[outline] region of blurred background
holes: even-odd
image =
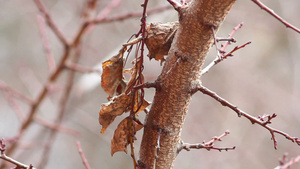
[[[243,22],[243,27],[233,36],[238,42],[228,47],[228,51],[251,40],[252,44],[234,53],[234,57],[230,57],[214,67],[206,74],[202,78],[203,85],[214,91],[246,112],[254,116],[277,113],[278,117],[272,120],[271,126],[286,132],[292,136],[300,137],[300,35],[286,27],[249,0],[236,2],[217,34],[218,37],[227,37],[234,27]],[[274,149],[270,133],[265,129],[257,125],[252,125],[248,119],[237,117],[236,113],[207,96],[197,92],[193,97],[182,133],[183,142],[194,143],[210,140],[214,136],[218,136],[228,129],[231,133],[220,142],[215,143],[220,147],[229,147],[236,146],[236,150],[225,152],[200,150],[182,151],[176,159],[174,169],[186,168],[191,169],[205,168],[216,169],[232,169],[275,168],[278,164],[278,160],[287,152],[290,158],[300,155],[300,147],[277,134],[278,150]],[[86,157],[91,167],[104,169],[133,168],[131,157],[122,152],[115,153],[112,158],[110,154],[110,142],[117,125],[127,114],[117,118],[104,134],[100,134],[101,127],[98,122],[98,114],[101,104],[107,102],[107,95],[100,86],[100,73],[85,74],[77,72],[74,86],[68,101],[62,125],[77,132],[74,134],[59,132],[51,148],[49,159],[45,168],[84,168],[75,141],[80,141]],[[49,70],[39,28],[37,16],[39,12],[33,1],[1,0],[0,13],[0,80],[30,98],[35,99],[45,83],[49,75]],[[94,29],[85,35],[83,40],[80,65],[99,68],[102,62],[116,54],[121,47],[129,38],[132,34],[137,33],[140,27],[140,18],[131,18],[123,21],[97,25]],[[45,5],[56,24],[68,39],[72,39],[82,24],[82,11],[87,1],[82,0],[43,0]],[[20,146],[12,157],[26,164],[38,165],[43,154],[46,141],[49,137],[50,129],[34,122],[27,131],[20,142]],[[21,123],[4,90],[0,90],[0,138],[8,139],[17,136]],[[53,122],[57,115],[59,100],[67,77],[64,72],[54,85],[53,90],[42,103],[38,111],[40,117]],[[264,2],[277,13],[295,26],[300,27],[299,12],[300,1],[296,0],[283,1],[275,0]],[[133,12],[142,11],[140,5],[142,1],[123,0],[108,16],[113,16]],[[50,29],[46,26],[46,31],[49,41],[51,50],[56,61],[60,59],[64,47]],[[146,58],[144,73],[146,81],[154,81],[159,74],[161,69],[160,63],[154,60],[150,61]],[[163,12],[151,15],[147,18],[147,22],[165,22],[177,20],[177,14],[172,8]],[[149,4],[149,9],[169,4],[164,0],[151,0]],[[16,103],[24,114],[29,111],[29,105],[15,98]],[[99,12],[108,5],[110,1],[100,0],[96,8]],[[212,48],[206,61],[206,65],[216,57],[216,50]],[[140,131],[137,136],[135,147],[136,155],[138,153],[142,132]],[[154,89],[146,89],[146,100],[152,101]],[[300,164],[295,164],[290,168],[300,168]],[[139,117],[143,121],[144,113]]]

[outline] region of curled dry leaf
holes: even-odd
[[[144,83],[144,79],[143,74],[139,74],[138,72],[140,69],[141,63],[140,65],[140,61],[139,59],[132,61],[133,66],[130,70],[126,70],[123,72],[130,73],[131,73],[131,77],[129,81],[127,87],[126,85],[125,93],[127,93],[128,94],[132,89],[136,84],[137,86],[137,80],[138,76],[141,76],[142,81],[140,82],[143,83]]]
[[[162,62],[166,59],[164,59],[164,55],[167,55],[174,37],[178,28],[179,24],[178,22],[170,22],[166,23],[151,23],[149,27],[148,28],[148,35],[146,39],[146,45],[149,51],[149,55],[148,56],[150,59],[155,58],[155,60],[160,60],[162,64]]]
[[[144,100],[141,100],[141,96],[140,92],[136,92],[134,107],[133,111],[137,113],[141,112],[142,111],[150,105],[150,103],[143,99]]]
[[[120,151],[125,151],[123,152],[127,153],[127,145],[130,143],[129,138],[130,137],[134,137],[129,135],[131,135],[130,128],[133,124],[134,130],[133,132],[135,132],[141,129],[143,126],[134,121],[128,117],[127,117],[120,122],[117,128],[114,133],[114,136],[111,142],[111,155],[113,156],[114,153]]]
[[[130,104],[130,96],[127,95],[123,93],[123,94],[120,95],[113,98],[107,103],[101,105],[101,108],[99,114],[99,122],[102,126],[101,133],[104,133],[108,126],[114,121],[115,117],[121,115],[125,112],[127,108]]]
[[[124,68],[123,61],[123,55],[126,50],[126,47],[122,47],[122,48],[117,55],[102,63],[103,70],[101,78],[101,85],[105,92],[109,94],[109,98],[113,97],[115,93],[118,95],[122,93],[125,89],[126,88],[126,84],[124,80],[123,73],[123,66]]]

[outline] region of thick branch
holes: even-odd
[[[161,89],[156,91],[153,103],[150,111],[147,116],[144,131],[140,152],[139,168],[156,169],[171,169],[177,153],[177,145],[180,140],[180,134],[191,97],[189,90],[196,84],[200,78],[200,71],[205,58],[213,42],[213,34],[210,27],[217,31],[222,22],[235,1],[236,0],[221,0],[217,1],[211,0],[195,0],[183,7],[178,7],[179,17],[179,27],[175,36],[162,72],[156,82],[160,85]],[[181,61],[174,67],[178,59]],[[161,147],[158,152],[156,147]],[[160,135],[156,134],[161,131]]]

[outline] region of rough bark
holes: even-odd
[[[144,129],[144,133],[140,150],[139,168],[154,169],[171,169],[177,154],[177,145],[180,140],[180,136],[186,113],[187,113],[191,98],[191,89],[200,83],[200,71],[209,50],[213,42],[213,38],[212,27],[217,31],[220,25],[236,0],[194,0],[188,5],[178,9],[179,17],[179,27],[177,31],[161,74],[155,82],[161,87],[157,89],[151,109],[146,118]],[[157,148],[159,145],[160,149]]]

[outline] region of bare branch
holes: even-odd
[[[203,69],[201,70],[200,75],[202,75],[206,73],[214,66],[219,63],[223,60],[229,57],[229,56],[233,56],[233,52],[234,52],[242,48],[243,48],[248,45],[252,43],[250,42],[251,41],[247,42],[244,44],[240,46],[237,46],[232,50],[228,53],[220,57],[220,58],[218,57],[215,59],[207,66]]]
[[[0,141],[0,158],[17,166],[15,167],[17,168],[32,169],[36,169],[30,164],[31,165],[26,165],[20,162],[9,157],[5,154],[5,146],[6,146],[4,141],[2,138]]]
[[[235,27],[234,28],[230,34],[228,38],[233,38],[234,35],[238,29],[242,28],[243,24],[244,23],[241,23],[239,24]],[[223,54],[225,51],[225,50],[230,43],[230,41],[226,41],[228,42],[224,44],[220,50]]]
[[[229,44],[233,41],[233,36],[236,32],[236,31],[242,27],[243,23],[242,23],[240,24],[239,24],[235,27],[234,27],[233,31],[232,31],[227,39],[225,44],[223,45],[222,46],[220,50],[218,49],[217,44],[218,40],[215,35],[213,26],[212,29],[211,27],[214,38],[214,43],[216,47],[217,53],[217,57],[207,66],[203,69],[201,71],[200,75],[202,75],[206,73],[214,66],[220,62],[225,59],[229,56],[232,56],[232,53],[237,50],[244,47],[249,44],[251,43],[249,42],[248,42],[245,44],[239,47],[240,46],[236,46],[232,51],[227,54],[226,54],[225,50]]]
[[[34,0],[34,1],[36,5],[39,9],[40,11],[44,16],[46,21],[49,26],[53,31],[59,39],[63,44],[68,46],[69,44],[69,43],[65,37],[54,22],[52,18],[49,14],[43,3],[39,0]]]
[[[13,97],[17,98],[30,105],[31,105],[35,102],[34,101],[21,93],[13,89],[8,85],[5,82],[1,81],[0,82],[0,90],[2,90],[6,92],[9,92]]]
[[[108,14],[122,2],[122,0],[112,0],[109,5],[106,6],[96,18],[98,20],[100,20],[106,17],[107,17]]]
[[[252,0],[252,2],[253,2],[259,6],[260,8],[264,10],[270,14],[282,23],[288,28],[290,28],[297,32],[298,33],[300,33],[300,29],[299,29],[286,21],[278,15],[271,9],[264,4],[258,0]]]
[[[299,162],[300,160],[300,156],[298,156],[294,158],[293,157],[290,161],[286,161],[288,160],[287,157],[288,154],[286,152],[281,159],[279,161],[280,165],[274,168],[275,169],[288,169],[294,164]]]
[[[118,15],[113,17],[108,17],[97,19],[96,19],[89,21],[89,24],[94,24],[107,23],[116,21],[120,21],[131,18],[137,17],[141,17],[142,13],[143,12],[130,12],[130,13]],[[151,9],[148,10],[147,13],[149,15],[156,13],[162,12],[168,9],[171,9],[171,6],[169,5],[165,5],[167,6],[163,6]]]
[[[86,169],[90,169],[90,167],[86,158],[82,150],[81,145],[79,141],[76,142],[78,143],[76,143],[78,151],[81,157],[83,163]]]
[[[248,119],[252,124],[256,124],[255,123],[263,127],[269,131],[272,137],[273,142],[274,144],[274,148],[277,149],[277,142],[275,137],[275,133],[276,133],[283,136],[287,139],[299,145],[300,147],[300,141],[298,138],[289,136],[288,134],[284,132],[277,129],[275,129],[269,126],[268,124],[272,123],[271,122],[270,120],[276,117],[276,113],[271,116],[269,116],[269,120],[267,120],[267,122],[260,118],[257,118],[250,115],[240,109],[236,106],[221,97],[214,92],[202,86],[198,86],[198,87],[191,91],[191,93],[194,93],[198,91],[201,91],[202,93],[210,96],[219,102],[224,106],[228,107],[237,113],[238,117],[240,117],[242,116]]]
[[[57,130],[57,131],[72,135],[73,136],[77,137],[80,136],[80,132],[76,130],[60,125],[54,123],[46,120],[38,116],[35,116],[34,120],[40,124],[51,129]]]
[[[52,54],[48,38],[46,34],[45,20],[44,19],[41,15],[38,15],[37,18],[39,27],[40,35],[41,33],[42,42],[47,59],[48,64],[50,71],[50,72],[54,72],[56,68],[56,66],[53,54]]]
[[[58,126],[62,123],[63,117],[65,113],[67,102],[69,98],[74,82],[75,74],[77,72],[73,71],[69,71],[68,74],[66,84],[62,95],[60,99],[59,108],[55,122],[56,125]],[[54,129],[56,128],[52,128],[47,142],[45,146],[44,152],[42,158],[42,159],[38,167],[39,168],[41,168],[46,165],[47,162],[49,157],[50,150],[55,140],[57,134],[57,130]],[[73,59],[73,62],[76,63],[79,61],[81,50],[81,46],[76,46],[76,51],[75,55]]]
[[[76,71],[82,73],[96,73],[94,72],[98,73],[101,73],[101,71],[102,70],[98,69],[87,67],[77,64],[70,62],[66,62],[65,65],[67,68],[73,71]]]
[[[182,6],[181,4],[176,1],[172,0],[167,0],[173,7],[174,9],[178,11]],[[184,3],[183,1],[182,3]]]
[[[186,143],[181,142],[177,150],[177,154],[178,153],[183,149],[187,151],[190,151],[190,149],[205,149],[209,151],[212,149],[214,150],[223,151],[233,150],[235,149],[235,145],[234,147],[228,147],[224,148],[218,147],[214,147],[214,143],[217,141],[221,141],[221,139],[230,133],[228,130],[224,132],[224,133],[217,137],[218,136],[213,137],[210,141],[206,142],[204,141],[201,143],[192,144]]]

